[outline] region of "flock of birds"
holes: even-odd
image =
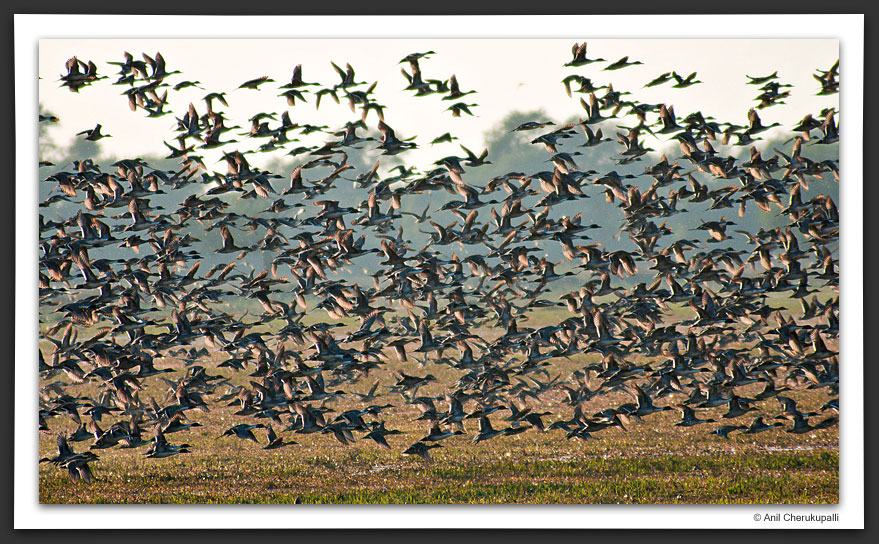
[[[40,206],[39,298],[42,307],[39,430],[57,434],[58,455],[41,459],[67,471],[74,480],[91,481],[98,450],[111,447],[143,449],[149,459],[189,453],[191,445],[169,443],[167,436],[201,426],[193,415],[212,406],[235,406],[238,423],[222,433],[272,449],[293,445],[290,434],[324,433],[347,445],[364,438],[391,449],[384,417],[402,405],[418,407],[427,434],[401,450],[424,458],[451,437],[466,435],[474,443],[525,432],[551,432],[582,440],[662,411],[680,411],[679,427],[710,423],[702,411],[719,407],[726,410],[713,434],[758,433],[790,423],[787,433],[806,433],[838,424],[838,253],[839,211],[830,195],[803,196],[811,180],[838,175],[837,160],[809,160],[805,147],[838,142],[834,108],[807,116],[794,128],[791,149],[760,152],[753,144],[767,128],[755,111],[780,103],[789,93],[774,74],[748,78],[761,92],[745,126],[717,122],[697,111],[679,118],[671,105],[642,103],[577,73],[563,79],[565,92],[582,94],[583,119],[568,125],[533,119],[514,128],[546,151],[552,170],[508,173],[475,183],[490,151],[442,157],[426,172],[402,166],[381,173],[379,160],[369,171],[355,172],[347,153],[365,146],[393,156],[417,147],[414,138],[398,139],[368,84],[334,63],[340,81],[328,87],[304,81],[301,65],[278,91],[291,107],[327,96],[362,114],[337,130],[294,122],[290,112],[257,114],[246,137],[262,143],[258,150],[305,157],[283,184],[276,174],[253,167],[232,140],[220,105],[228,107],[226,92],[207,93],[201,115],[193,104],[177,119],[169,158],[181,161],[179,171],[154,169],[140,159],[124,159],[104,168],[86,156],[42,179],[53,188]],[[198,81],[167,82],[180,72],[168,70],[161,54],[139,60],[126,52],[116,79],[133,109],[157,118],[169,113],[169,91],[200,86]],[[650,158],[645,138],[677,139],[681,155],[673,162],[665,156],[636,175],[582,169],[562,146],[567,139],[581,147],[604,146],[620,165]],[[449,101],[454,116],[471,112],[456,78],[431,79],[420,70],[433,51],[404,57],[405,91]],[[608,217],[619,216],[631,244],[604,248],[586,234],[600,226],[583,217],[554,214],[554,206],[604,195]],[[742,217],[748,205],[787,221],[783,227],[747,232],[725,217],[676,235],[666,223],[672,216],[731,207]],[[62,84],[77,92],[103,79],[94,62],[68,60]],[[209,248],[224,260],[206,272],[200,270],[199,236],[217,229],[222,243]],[[382,259],[370,283],[339,279],[370,253]],[[801,412],[794,398],[803,389],[824,389],[830,398],[819,411]],[[351,208],[325,196],[340,181],[351,182],[363,201]],[[588,414],[584,406],[616,390],[631,393],[632,401]],[[702,82],[670,71],[644,85],[683,88]],[[838,63],[815,75],[822,95],[838,92]],[[639,120],[634,127],[618,127],[616,146],[596,125],[625,117]],[[553,307],[562,318],[535,328],[523,325],[534,311]],[[426,247],[412,247],[406,230],[429,224],[434,228]],[[210,171],[199,152],[221,148],[227,172]],[[354,391],[379,369],[394,371],[396,382]],[[586,43],[574,45],[568,71],[604,60],[587,58]],[[267,208],[254,216],[233,211],[239,199],[264,199]],[[292,133],[325,135],[326,143],[292,149]],[[583,355],[594,356],[564,378],[553,365]],[[431,195],[442,190],[461,198],[432,207]],[[248,256],[269,255],[265,270],[248,269]],[[458,378],[444,384],[428,371],[446,367]],[[772,300],[798,299],[801,312],[772,306]],[[258,91],[274,80],[262,76],[238,87]],[[731,145],[752,145],[746,161],[729,154]],[[645,272],[653,278],[626,289],[620,283]],[[639,63],[624,57],[604,67],[614,71]],[[563,261],[552,262],[540,245],[560,248]],[[79,135],[93,141],[106,137],[99,125]],[[453,213],[457,220],[442,226],[432,219],[438,213]],[[166,396],[143,398],[148,385],[166,390]],[[564,413],[550,412],[548,399],[561,397]],[[341,398],[359,407],[340,412],[331,407]],[[263,233],[259,243],[242,244],[243,233]],[[190,192],[170,208],[154,202]],[[750,252],[728,248],[731,238],[749,244]],[[165,357],[179,359],[184,366],[155,367]],[[262,310],[253,315],[241,308],[255,299]],[[88,450],[77,454],[70,443],[92,441]],[[421,214],[402,210],[407,201],[417,201]],[[78,427],[71,433],[56,430],[69,419]],[[414,361],[422,370],[409,375],[401,369]],[[742,392],[753,383],[764,388],[750,397]],[[357,134],[374,125],[379,138]],[[217,367],[233,371],[231,378],[215,374]],[[347,319],[359,319],[359,327],[342,327]],[[447,132],[432,143],[456,140]],[[81,395],[83,383],[99,393]],[[440,393],[419,394],[427,385]]]

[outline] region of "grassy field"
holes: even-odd
[[[431,450],[433,461],[400,455],[403,450],[428,432],[428,424],[415,420],[421,413],[390,392],[374,402],[401,405],[381,413],[389,429],[399,429],[405,434],[387,437],[392,449],[386,451],[368,439],[344,446],[329,434],[280,433],[299,444],[268,451],[249,441],[220,436],[227,427],[254,420],[233,414],[238,408],[213,404],[210,412],[188,411],[189,419],[203,426],[167,435],[171,444],[189,443],[193,452],[164,459],[144,458],[145,448],[96,450],[101,459],[92,464],[96,479],[90,484],[71,482],[65,472],[47,464],[40,464],[39,497],[41,503],[291,503],[489,503],[759,503],[763,504],[838,503],[839,494],[839,439],[837,426],[798,436],[777,428],[755,435],[734,434],[727,440],[707,433],[721,424],[724,408],[700,410],[700,417],[721,421],[690,427],[677,427],[678,411],[658,413],[632,423],[627,432],[615,427],[596,434],[596,440],[565,439],[565,431],[532,431],[471,445],[475,420],[465,422],[467,434],[442,441],[444,447]],[[410,361],[399,368],[409,374],[433,373],[441,382],[419,390],[419,395],[439,394],[460,372],[430,363],[424,367]],[[69,418],[55,417],[48,422],[52,431],[40,433],[40,456],[55,455],[55,433],[75,429]],[[829,399],[826,389],[797,391],[793,396],[803,411],[816,410]],[[547,424],[573,413],[558,391],[546,393]],[[584,405],[586,414],[633,400],[628,394],[615,392],[595,398]],[[362,392],[377,378],[382,392],[395,378],[383,368],[347,390]],[[551,372],[567,376],[570,370],[592,361],[592,356],[554,364]],[[225,369],[210,369],[210,373],[228,377],[231,384],[245,384],[253,377]],[[140,398],[164,397],[158,378],[150,378]],[[757,403],[767,422],[779,411],[779,402],[772,399]],[[93,383],[68,386],[70,394],[94,394],[98,388]],[[350,398],[328,405],[338,412],[365,405]],[[737,388],[738,395],[753,395],[761,389],[759,383]],[[183,367],[182,363],[160,358],[156,367]],[[506,427],[501,411],[492,418],[496,428]],[[90,441],[72,443],[76,452],[87,449]],[[265,444],[265,431],[256,429],[257,438]],[[752,417],[742,416],[733,422],[747,424]],[[113,417],[101,424],[105,430]]]

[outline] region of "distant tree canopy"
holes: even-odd
[[[542,110],[513,111],[484,134],[491,163],[465,173],[466,182],[482,187],[491,179],[511,172],[534,173],[552,169],[542,145],[532,145],[533,133],[512,131],[526,121],[538,120],[554,122],[550,129],[579,122],[577,118],[555,122]],[[608,211],[601,198],[558,204],[558,211],[571,215],[582,213],[603,227],[590,235],[605,244],[617,244],[629,249],[635,246],[619,236],[621,230],[604,215]],[[97,159],[106,168],[123,157],[102,156],[100,143],[77,138],[69,147],[59,148],[46,137],[45,123],[40,123],[40,156],[55,156],[59,165],[69,165],[83,157]],[[580,142],[572,139],[571,143],[563,142],[560,149],[577,153],[576,159],[583,168],[604,172],[612,170],[624,175],[642,175],[644,170],[641,161],[628,164],[615,164],[613,155],[608,153],[605,147],[579,147]],[[701,220],[710,217],[730,216],[729,210],[714,211],[705,205],[699,214],[675,214],[666,221],[672,232],[671,239],[686,239]],[[382,157],[367,147],[348,150],[347,160],[355,172],[368,171],[378,159],[386,169],[406,165],[400,156]],[[754,232],[782,227],[788,222],[781,214],[767,214],[752,206],[736,222],[741,229]],[[804,198],[825,194],[838,201],[839,186],[832,176],[821,176],[825,179],[813,179],[802,193]],[[453,220],[454,214],[438,209],[455,198],[452,193],[441,191],[431,193],[430,198],[433,220],[441,223]],[[286,179],[301,161],[294,157],[281,155],[270,158],[266,170]],[[259,214],[266,208],[262,200],[227,199],[230,211],[247,215]],[[810,146],[807,151],[810,159],[817,162],[832,160],[839,156],[838,142],[830,145]],[[359,205],[358,194],[340,186],[329,189],[326,195],[349,207]],[[178,164],[174,159],[146,155],[141,160],[155,169],[173,173]],[[791,147],[791,137],[754,142],[763,150],[781,150]],[[215,264],[216,257],[207,249],[218,243],[219,233],[213,233],[199,245],[209,264]],[[351,270],[354,277],[364,278],[365,271],[374,269],[380,259],[369,254],[361,258],[365,266]],[[414,199],[403,199],[401,210],[412,214],[423,212],[423,206]],[[420,247],[429,240],[428,231],[418,229],[409,232],[414,244]],[[738,146],[731,149],[731,156],[740,161],[747,160],[749,146]],[[610,120],[596,125],[605,130],[605,137],[616,135],[614,122]],[[742,237],[730,241],[736,249],[745,249],[748,241]],[[553,260],[562,256],[558,247],[547,246],[546,250]],[[647,278],[646,272],[629,279],[622,278],[624,284]],[[649,188],[649,178],[641,177],[634,182]],[[41,183],[42,198],[46,197],[50,186]],[[245,234],[245,240],[258,240],[258,233]],[[366,135],[379,140],[380,133],[374,131]],[[41,106],[41,115],[53,115]],[[253,264],[264,263],[265,259],[260,258]]]

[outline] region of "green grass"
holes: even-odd
[[[41,503],[288,503],[298,500],[307,503],[683,503],[693,504],[744,503],[760,504],[837,503],[839,495],[838,426],[799,436],[776,429],[755,435],[732,435],[728,441],[709,434],[715,423],[686,428],[674,426],[679,416],[673,412],[657,413],[631,425],[628,432],[615,428],[599,432],[595,441],[566,440],[563,431],[538,432],[533,430],[511,437],[500,437],[473,446],[470,435],[444,440],[442,448],[432,450],[433,462],[402,456],[400,452],[427,432],[427,424],[413,421],[420,413],[409,405],[387,414],[388,428],[403,430],[405,435],[388,437],[392,450],[385,450],[365,439],[345,447],[329,435],[283,433],[299,444],[268,452],[251,442],[220,436],[225,428],[248,419],[233,415],[234,408],[215,408],[208,412],[190,412],[190,418],[205,426],[167,436],[172,443],[191,443],[193,453],[165,459],[146,459],[142,450],[99,450],[100,460],[93,464],[96,480],[90,484],[70,482],[63,471],[43,463],[40,468],[39,497]],[[40,455],[52,455],[54,431],[73,428],[69,421],[58,418],[49,421],[53,432],[41,433]],[[802,410],[813,410],[826,400],[825,392],[805,390],[796,395]],[[623,393],[612,393],[586,403],[587,412],[631,400]],[[548,409],[565,417],[571,410],[553,393],[548,395]],[[761,412],[770,413],[778,408],[775,400],[760,402]],[[702,416],[720,419],[722,408],[706,410]],[[340,401],[334,408],[339,412],[358,404]],[[472,420],[464,424],[469,435],[476,430]],[[75,451],[83,451],[89,442],[74,443]],[[740,394],[754,394],[753,385],[741,389]],[[257,429],[257,438],[264,443],[266,435]],[[504,423],[495,417],[496,428]]]
[[[838,453],[829,451],[805,452],[769,454],[756,452],[725,455],[665,455],[656,457],[604,459],[599,456],[567,461],[550,460],[528,461],[521,459],[447,463],[397,462],[393,465],[371,465],[368,458],[342,464],[307,463],[303,466],[280,469],[273,464],[245,463],[237,474],[204,465],[170,461],[160,468],[149,468],[139,475],[105,471],[93,485],[74,485],[55,470],[41,477],[40,502],[123,503],[291,503],[298,499],[304,503],[336,504],[463,503],[686,503],[690,504],[761,503],[838,503]]]
[[[779,427],[756,435],[733,434],[728,441],[707,433],[723,423],[748,424],[749,414],[731,421],[723,420],[724,407],[698,411],[700,416],[723,422],[684,428],[675,426],[680,416],[674,411],[653,414],[629,426],[628,433],[615,427],[596,433],[597,441],[566,440],[563,430],[541,433],[533,429],[513,437],[498,437],[473,446],[470,441],[477,427],[473,419],[465,423],[467,435],[442,441],[443,448],[431,450],[432,462],[400,455],[403,450],[428,432],[428,424],[415,420],[421,413],[385,388],[394,381],[392,370],[421,375],[431,372],[439,381],[419,390],[419,395],[439,395],[462,374],[449,366],[412,362],[387,364],[345,390],[365,392],[376,379],[383,394],[374,404],[394,403],[395,407],[382,413],[388,429],[400,429],[404,435],[388,437],[390,452],[365,439],[345,447],[328,434],[280,433],[299,444],[267,452],[254,443],[221,436],[225,429],[253,419],[234,415],[237,408],[211,402],[224,388],[209,396],[210,412],[188,411],[188,417],[204,426],[166,436],[172,444],[189,443],[193,452],[165,459],[145,459],[145,448],[98,450],[99,460],[92,464],[96,480],[90,484],[69,481],[65,472],[45,463],[39,466],[39,499],[41,503],[289,503],[299,500],[305,503],[668,503],[707,504],[738,503],[763,504],[837,503],[839,499],[839,435],[837,426],[803,435],[789,434]],[[50,432],[40,432],[39,456],[55,455],[55,434],[76,428],[67,416],[49,419]],[[567,378],[573,370],[601,360],[597,353],[553,360],[549,373]],[[827,389],[802,389],[790,393],[802,411],[818,410],[829,398]],[[563,392],[554,389],[543,396],[540,409],[553,412],[546,423],[571,416],[573,408],[563,403]],[[587,414],[632,401],[631,395],[612,391],[583,404]],[[214,366],[225,357],[215,353],[204,366],[236,385],[247,385],[253,378],[244,373]],[[168,388],[157,376],[144,381],[140,399],[163,399]],[[96,397],[100,390],[96,382],[66,385],[68,395]],[[779,412],[778,400],[768,399],[755,404],[768,422]],[[337,412],[365,406],[351,397],[329,404]],[[182,369],[184,364],[171,358],[157,358],[156,367]],[[739,396],[752,396],[762,389],[762,383],[735,388]],[[557,308],[535,311],[534,321],[552,320]],[[506,426],[503,412],[491,418],[497,428]],[[84,451],[91,442],[73,443],[74,451]],[[500,331],[483,329],[482,337],[489,338]],[[105,430],[116,418],[110,417],[100,424]],[[626,359],[637,364],[643,361],[639,354]],[[265,432],[256,430],[257,438],[265,444]],[[662,399],[657,405],[673,404],[673,399]]]

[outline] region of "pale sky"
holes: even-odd
[[[747,112],[760,92],[757,86],[746,85],[747,76],[764,76],[778,70],[779,81],[794,85],[784,104],[759,111],[764,124],[779,122],[789,129],[807,113],[818,114],[823,107],[838,106],[838,96],[816,97],[817,83],[812,77],[817,69],[827,70],[840,55],[837,39],[603,39],[589,40],[587,58],[605,58],[608,62],[572,68],[563,65],[571,59],[572,39],[289,39],[189,39],[45,39],[39,41],[39,97],[42,104],[62,119],[49,133],[55,142],[64,146],[77,133],[101,122],[104,132],[113,136],[100,141],[104,150],[117,156],[132,157],[167,153],[161,140],[172,142],[175,114],[180,117],[192,101],[201,115],[205,110],[202,98],[208,92],[227,92],[228,108],[223,108],[230,122],[249,130],[249,118],[258,112],[289,112],[293,122],[341,127],[346,121],[359,119],[360,112],[352,114],[346,101],[336,104],[327,96],[316,111],[313,86],[306,102],[290,107],[276,88],[290,80],[294,66],[302,63],[304,80],[330,86],[340,81],[330,63],[353,65],[357,81],[378,82],[373,99],[386,106],[385,120],[402,137],[418,136],[419,150],[404,154],[407,161],[425,168],[437,157],[460,152],[459,143],[477,151],[483,149],[483,134],[512,110],[543,109],[554,122],[585,114],[576,95],[569,99],[560,81],[570,73],[589,77],[597,86],[612,82],[615,90],[633,92],[629,97],[643,102],[672,104],[679,118],[698,109],[720,121],[747,125]],[[106,62],[122,60],[124,50],[139,58],[161,52],[169,69],[183,72],[165,80],[172,85],[183,80],[199,80],[204,90],[192,88],[175,91],[169,88],[169,104],[173,114],[150,120],[141,109],[132,113],[122,92],[128,85],[112,85],[118,68]],[[424,78],[448,79],[454,72],[464,90],[476,89],[477,93],[463,98],[467,104],[477,103],[472,116],[453,117],[445,108],[452,104],[436,95],[417,97],[407,90],[399,61],[412,52],[436,51],[420,63]],[[59,85],[65,61],[72,56],[97,63],[99,74],[111,77],[74,93]],[[694,71],[704,83],[684,89],[672,89],[670,83],[651,88],[642,87],[659,74],[674,70],[684,76]],[[645,64],[604,72],[604,66],[626,55]],[[256,91],[236,88],[245,81],[266,75],[275,80]],[[430,147],[430,140],[448,131],[459,138],[454,144]],[[249,149],[241,136],[231,149]],[[378,119],[371,113],[367,124],[374,129]],[[215,160],[219,152],[207,153],[204,158]],[[260,158],[253,157],[252,164],[260,166]]]

